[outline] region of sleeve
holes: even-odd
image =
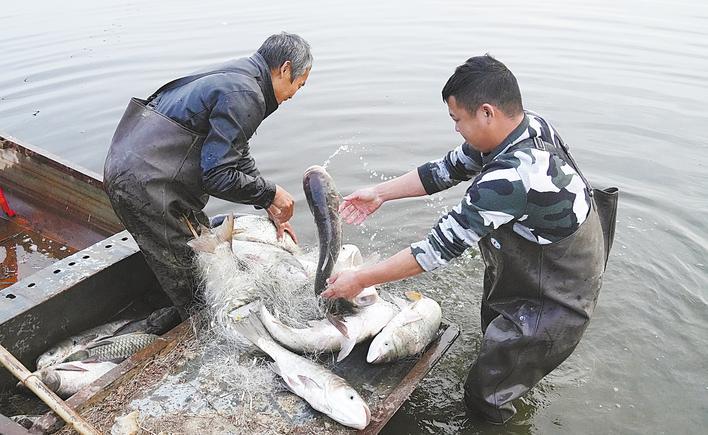
[[[527,190],[515,167],[507,162],[493,162],[485,168],[484,172],[474,181],[467,191],[463,200],[448,213],[442,217],[432,229],[427,238],[411,245],[411,253],[424,270],[429,271],[445,265],[452,259],[461,255],[468,247],[472,246],[493,229],[522,217],[525,213],[527,201]]]
[[[425,189],[426,193],[430,195],[452,187],[460,182],[469,180],[481,171],[482,163],[481,154],[475,150],[467,143],[463,143],[441,159],[428,162],[418,168],[418,173]]]
[[[248,141],[264,117],[265,111],[265,104],[256,92],[234,92],[221,97],[212,109],[209,119],[210,128],[203,145],[201,155],[202,183],[206,193],[224,200],[267,208],[272,202],[275,196],[275,184],[262,178],[251,156]]]

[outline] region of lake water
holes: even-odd
[[[708,3],[702,0],[599,0],[580,4],[559,0],[493,2],[461,1],[242,2],[238,1],[81,1],[6,2],[0,15],[0,130],[100,173],[112,133],[130,96],[147,96],[162,83],[203,66],[251,54],[269,34],[285,30],[303,35],[312,45],[316,63],[306,87],[263,123],[250,143],[262,173],[291,192],[298,202],[293,223],[303,243],[316,244],[315,228],[300,185],[304,168],[330,160],[328,167],[342,193],[401,174],[461,143],[439,94],[455,67],[471,56],[489,52],[507,64],[519,79],[525,106],[546,116],[559,130],[590,180],[598,187],[617,186],[621,189],[616,239],[596,313],[577,351],[524,399],[518,416],[502,428],[466,418],[462,404],[462,384],[480,343],[479,311],[483,266],[475,251],[443,270],[396,284],[390,288],[420,290],[441,301],[445,318],[460,325],[462,333],[451,350],[390,422],[387,433],[700,433],[708,426],[708,223],[708,145]],[[345,241],[359,245],[364,253],[392,254],[425,236],[438,217],[461,199],[465,186],[458,186],[438,196],[387,204],[362,227],[345,227]],[[211,200],[208,213],[230,210],[227,203]]]

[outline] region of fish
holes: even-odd
[[[37,370],[62,362],[69,356],[79,351],[85,350],[86,346],[100,339],[118,335],[139,332],[160,335],[171,329],[181,322],[178,310],[174,307],[164,307],[153,312],[144,319],[126,319],[118,320],[94,327],[79,333],[59,342],[40,355],[35,362]]]
[[[118,365],[116,362],[106,361],[102,362],[84,361],[71,362],[61,363],[46,367],[33,373],[51,390],[60,397],[65,399],[73,395],[82,388],[96,380]]]
[[[340,200],[339,194],[331,177],[323,167],[315,165],[308,168],[303,174],[303,187],[308,205],[315,221],[318,233],[319,245],[319,256],[314,285],[315,296],[319,296],[327,287],[327,281],[337,260],[342,244],[342,238],[341,219],[338,211]]]
[[[135,332],[102,339],[88,343],[84,348],[77,351],[66,357],[63,361],[65,362],[90,360],[99,361],[122,361],[153,342],[159,337],[154,334],[148,334],[139,332]]]
[[[401,300],[402,309],[381,331],[372,341],[369,347],[366,359],[368,363],[378,364],[396,361],[419,353],[424,350],[431,341],[435,338],[441,323],[441,308],[435,300],[423,296],[417,292],[407,292],[406,294],[411,302],[407,304]]]
[[[376,296],[376,302],[365,306],[353,313],[337,317],[329,315],[325,319],[310,321],[307,328],[298,328],[290,327],[274,317],[263,304],[259,311],[261,321],[275,340],[290,350],[300,353],[318,353],[328,351],[338,351],[337,362],[341,361],[349,355],[355,345],[379,333],[398,312],[394,305]]]
[[[306,285],[311,276],[300,261],[290,252],[274,243],[265,243],[246,240],[236,240],[234,235],[243,231],[234,227],[237,221],[242,220],[247,216],[235,218],[229,214],[218,228],[210,229],[202,229],[201,233],[187,243],[195,252],[199,272],[204,285],[204,299],[218,314],[219,320],[228,313],[261,297],[269,283],[286,283],[290,286]],[[263,233],[272,232],[272,239],[275,240],[275,227],[267,218],[263,218],[260,225],[250,225],[251,236],[255,239],[268,239],[268,235]],[[269,225],[271,230],[265,230]]]
[[[300,249],[289,233],[285,232],[282,239],[278,239],[276,227],[268,217],[256,215],[244,214],[235,217],[235,221],[233,239],[234,241],[255,242],[270,245],[283,250],[292,254],[300,254]]]
[[[89,329],[59,342],[38,357],[36,361],[36,366],[37,370],[62,362],[67,357],[77,351],[82,349],[91,342],[101,337],[112,336],[122,328],[132,322],[132,320],[118,320]]]
[[[257,315],[251,314],[243,320],[234,324],[233,328],[257,347],[270,356],[274,361],[271,367],[283,380],[290,391],[307,401],[313,408],[345,426],[357,429],[364,429],[369,423],[371,419],[371,414],[368,406],[355,389],[350,386],[345,380],[323,367],[282,347],[271,337]]]

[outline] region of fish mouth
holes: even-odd
[[[325,170],[322,166],[318,165],[312,165],[305,170],[303,176],[307,176],[312,173],[316,172],[321,173],[321,172],[325,172]]]

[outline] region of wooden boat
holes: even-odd
[[[108,322],[124,310],[162,307],[168,302],[133,239],[120,225],[103,190],[101,176],[71,164],[38,148],[19,143],[16,139],[0,135],[0,184],[9,205],[17,213],[12,218],[3,213],[0,219],[0,254],[4,250],[0,282],[0,343],[31,370],[38,355],[60,340],[94,326]],[[438,337],[422,355],[405,363],[374,367],[353,356],[366,350],[360,345],[337,371],[345,372],[353,387],[365,382],[374,386],[370,396],[380,398],[371,410],[373,418],[365,433],[377,433],[401,406],[417,385],[448,349],[459,333],[455,325],[443,325]],[[190,334],[192,329],[188,320],[67,400],[69,405],[81,413],[123,385],[152,360],[168,351]],[[21,433],[22,428],[2,416],[18,413],[7,398],[15,397],[16,380],[4,368],[0,370],[0,416],[0,433]],[[292,430],[320,431],[321,420],[300,418]],[[49,412],[37,426],[46,431],[57,430],[60,422]]]

